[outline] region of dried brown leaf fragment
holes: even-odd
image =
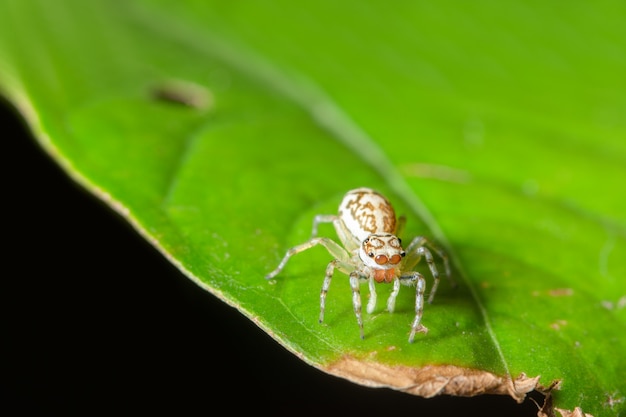
[[[494,394],[509,395],[517,401],[522,402],[528,393],[537,388],[539,377],[527,377],[524,373],[514,379],[499,376],[489,372],[449,365],[430,365],[420,368],[415,368],[403,366],[391,366],[375,362],[363,361],[349,356],[345,356],[340,360],[329,365],[324,369],[329,373],[340,376],[365,386],[378,387],[385,387],[428,398],[438,395],[471,396],[486,394]]]

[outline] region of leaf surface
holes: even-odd
[[[620,184],[626,173],[626,58],[620,53],[626,46],[623,6],[615,1],[557,9],[556,5],[488,2],[401,3],[392,8],[381,2],[314,2],[303,8],[287,1],[245,3],[145,1],[118,4],[96,1],[5,1],[0,4],[0,88],[25,117],[38,140],[74,178],[125,216],[145,237],[194,281],[240,310],[307,363],[361,383],[387,385],[423,395],[439,393],[418,391],[414,371],[453,369],[449,381],[472,381],[476,370],[495,377],[497,389],[519,398],[539,380],[540,388],[562,381],[553,403],[559,409],[580,408],[597,416],[623,413],[626,336],[626,209]],[[362,186],[374,187],[388,196],[408,221],[403,240],[422,234],[433,237],[452,257],[456,290],[443,280],[434,303],[425,307],[423,322],[430,332],[407,344],[414,305],[414,289],[402,287],[394,314],[383,311],[388,287],[379,286],[379,307],[364,319],[365,340],[359,340],[348,279],[337,273],[329,290],[324,324],[318,324],[320,287],[329,255],[319,247],[298,255],[274,281],[263,280],[289,247],[307,240],[315,214],[334,214],[345,191]],[[330,225],[320,233],[335,238]]]

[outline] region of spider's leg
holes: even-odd
[[[409,337],[409,342],[413,343],[416,332],[427,332],[427,328],[420,324],[423,313],[424,298],[425,284],[425,279],[421,274],[417,272],[413,272],[410,276],[403,276],[399,279],[403,280],[408,279],[412,283],[416,285],[416,292],[415,311],[416,315],[414,319],[411,327],[411,331]]]
[[[322,323],[324,318],[326,296],[329,288],[334,271],[337,260],[332,260],[328,265],[326,269],[325,277],[323,283],[320,294],[320,309],[319,322]]]
[[[313,238],[317,236],[319,224],[324,223],[332,223],[336,221],[338,217],[337,215],[316,215],[313,220],[311,238]]]
[[[266,279],[271,279],[281,272],[291,257],[296,254],[309,249],[317,245],[321,245],[327,249],[328,251],[334,258],[344,262],[349,260],[350,256],[341,246],[329,238],[321,237],[317,237],[309,240],[288,250],[276,269],[266,275]]]
[[[370,277],[368,281],[369,286],[370,296],[367,306],[367,313],[370,314],[375,310],[376,303],[377,299],[377,295],[375,286],[375,282],[373,277]]]
[[[426,247],[422,246],[416,250],[423,255],[426,261],[434,280],[432,288],[428,300],[428,304],[432,303],[433,300],[440,282],[439,273],[436,266],[432,254]]]
[[[356,271],[351,273],[349,279],[353,294],[353,304],[354,312],[356,316],[360,331],[360,338],[364,340],[363,323],[361,313],[361,300],[359,286],[359,275]]]
[[[391,293],[387,301],[387,308],[388,312],[392,313],[394,311],[395,307],[396,298],[399,292],[401,283],[399,279],[395,279],[393,284],[393,288]]]
[[[438,287],[440,279],[438,270],[433,258],[431,250],[435,252],[443,261],[447,277],[454,287],[455,284],[451,277],[451,273],[448,259],[445,253],[431,243],[424,236],[417,236],[406,249],[407,254],[404,265],[405,270],[412,270],[423,256],[426,261],[434,280],[434,283],[428,299],[428,303],[432,303]]]
[[[430,250],[438,255],[441,259],[444,265],[445,272],[446,276],[450,283],[452,287],[456,287],[456,282],[452,278],[451,270],[449,260],[447,254],[442,250],[434,244],[429,241],[425,239],[425,244]]]
[[[320,311],[319,322],[322,323],[324,318],[326,297],[329,288],[331,283],[332,277],[336,268],[345,273],[349,273],[349,265],[343,262],[338,259],[335,259],[329,263],[326,269],[325,277],[323,283],[320,294]]]

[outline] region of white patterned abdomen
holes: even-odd
[[[347,230],[358,242],[363,242],[370,234],[395,234],[396,226],[396,218],[394,210],[392,206],[386,198],[374,190],[367,188],[359,188],[348,192],[344,197],[339,207],[339,218],[344,224]]]

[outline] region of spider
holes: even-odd
[[[360,338],[364,339],[361,299],[359,287],[361,282],[368,282],[370,295],[366,310],[370,314],[375,310],[377,298],[375,283],[392,283],[393,288],[387,302],[387,310],[393,313],[400,285],[416,285],[415,315],[408,340],[412,343],[417,332],[427,333],[427,328],[420,324],[422,318],[426,283],[423,275],[413,269],[423,257],[429,268],[434,281],[428,300],[431,304],[439,284],[439,273],[433,258],[431,251],[435,252],[443,261],[447,277],[452,282],[449,264],[446,254],[424,237],[420,236],[414,238],[405,251],[396,233],[404,227],[404,218],[397,219],[392,205],[383,195],[369,188],[359,188],[347,192],[339,206],[338,215],[316,215],[313,221],[312,237],[307,241],[288,250],[276,269],[267,275],[265,279],[272,279],[282,271],[292,256],[318,245],[324,246],[334,258],[327,267],[320,295],[320,310],[319,323],[323,322],[327,294],[335,269],[348,275],[352,293],[352,302],[360,332]],[[318,226],[322,223],[332,223],[343,246],[326,237],[317,237]]]

